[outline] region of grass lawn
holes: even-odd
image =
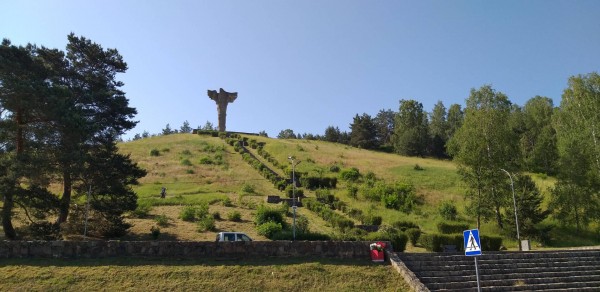
[[[147,259],[123,259],[86,259],[74,260],[52,259],[22,259],[0,260],[0,290],[7,291],[165,291],[391,291],[410,291],[401,276],[389,265],[375,264],[367,260],[298,259],[232,260],[169,260]]]

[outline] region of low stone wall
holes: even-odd
[[[369,242],[329,241],[263,241],[241,242],[203,242],[181,241],[0,241],[0,258],[95,258],[118,257],[156,257],[189,259],[200,258],[243,258],[254,259],[269,257],[320,257],[350,259],[370,259]],[[387,246],[391,246],[388,242]]]

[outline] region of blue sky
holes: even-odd
[[[54,1],[4,0],[0,5],[0,37],[9,39],[15,44],[30,43],[64,49],[70,32],[86,37],[106,48],[117,48],[129,66],[128,72],[119,76],[132,106],[138,110],[139,125],[127,134],[125,139],[143,131],[158,134],[167,123],[178,129],[186,119],[194,127],[203,125],[207,121],[217,124],[216,104],[205,94],[208,89],[238,91],[238,99],[228,107],[227,130],[254,132],[265,130],[272,138],[287,127],[298,133],[322,134],[329,124],[348,131],[354,114],[368,113],[374,117],[380,109],[398,110],[400,99],[414,99],[420,101],[428,112],[439,99],[448,107],[453,103],[464,104],[470,90],[488,84],[507,95],[513,103],[521,105],[536,94],[551,97],[558,106],[569,76],[600,71],[600,1],[284,1],[162,1],[154,0]]]

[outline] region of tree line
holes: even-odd
[[[505,94],[487,85],[471,90],[464,109],[460,104],[453,104],[447,109],[441,101],[437,102],[430,113],[425,112],[421,103],[415,100],[400,100],[398,111],[380,110],[374,118],[365,113],[354,116],[349,132],[341,132],[338,127],[328,126],[323,135],[301,134],[297,135],[290,129],[282,130],[277,138],[290,139],[312,139],[341,143],[365,149],[393,152],[402,155],[451,159],[459,164],[458,171],[467,187],[468,212],[477,218],[477,226],[484,220],[494,220],[500,228],[514,224],[511,179],[514,183],[520,227],[531,233],[539,232],[544,228],[536,225],[551,214],[564,225],[575,226],[579,231],[593,221],[600,222],[600,128],[600,75],[594,73],[570,77],[559,106],[555,106],[551,98],[540,96],[532,97],[522,106],[512,103]],[[550,204],[546,210],[542,210],[542,195],[526,172],[540,173],[546,176],[556,176],[557,182],[550,192]]]
[[[132,120],[137,113],[136,109],[129,106],[127,98],[121,88],[124,84],[116,78],[117,74],[126,73],[127,65],[116,49],[106,49],[88,39],[70,34],[65,51],[31,44],[17,47],[5,38],[0,46],[0,191],[2,198],[1,220],[5,236],[9,239],[19,238],[20,232],[52,238],[69,231],[79,234],[83,233],[82,215],[84,203],[89,202],[89,220],[94,222],[88,230],[93,234],[111,236],[123,234],[128,227],[122,216],[124,212],[136,209],[137,197],[130,186],[147,173],[127,156],[118,153],[116,143],[121,135],[135,126],[136,122]],[[27,221],[22,229],[17,230],[13,224],[16,208],[21,208]],[[52,193],[58,187],[62,188],[59,195]]]

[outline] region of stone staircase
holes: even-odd
[[[574,251],[516,252],[489,252],[477,257],[480,280],[482,291],[600,291],[600,250],[580,250]],[[468,257],[461,253],[397,253],[389,255],[392,263],[407,280],[416,291],[477,291],[477,282],[473,257]]]

